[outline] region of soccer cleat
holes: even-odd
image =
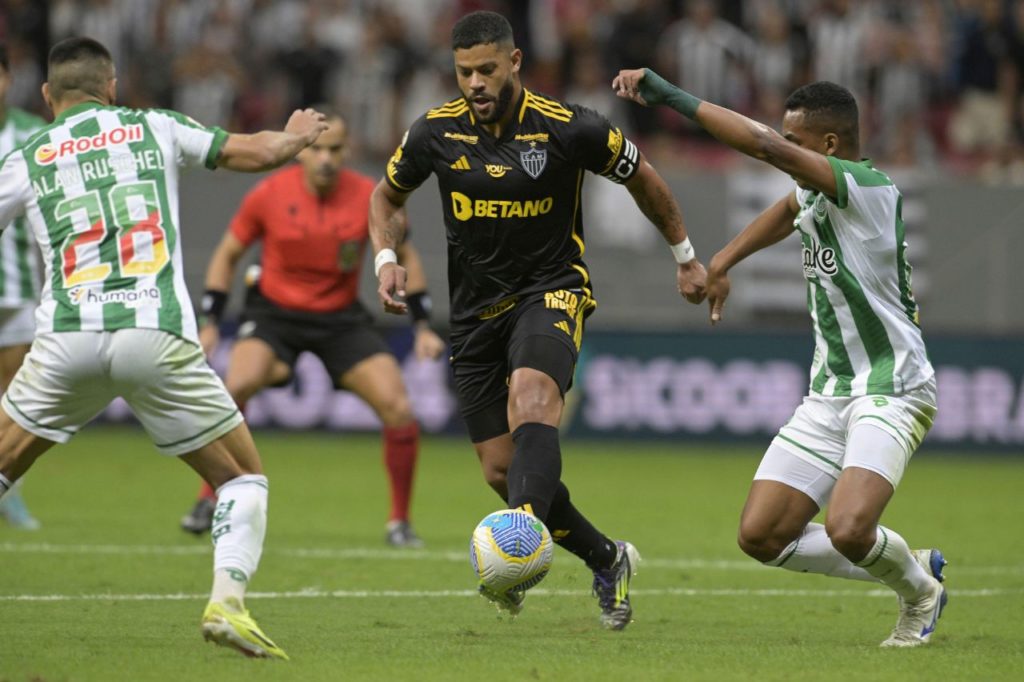
[[[393,520],[388,522],[387,526],[385,539],[386,543],[394,547],[407,548],[420,548],[424,546],[422,539],[415,533],[409,521],[405,520]]]
[[[478,589],[481,596],[494,603],[500,614],[508,614],[512,620],[522,611],[525,598],[525,590],[519,589],[513,589],[503,592],[497,592],[488,588],[481,584]]]
[[[211,530],[214,511],[216,506],[215,498],[201,497],[195,504],[192,510],[186,515],[181,518],[180,525],[183,530],[197,535],[201,535]]]
[[[900,613],[897,623],[889,637],[881,643],[880,647],[916,647],[927,643],[948,600],[947,592],[942,584],[946,580],[942,570],[947,564],[940,550],[936,549],[912,550],[914,558],[929,574],[932,585],[928,593],[919,600],[912,602],[900,598]]]
[[[16,529],[32,531],[37,530],[41,527],[41,523],[31,515],[19,491],[15,488],[6,493],[0,501],[0,517],[4,518],[8,525]]]
[[[630,542],[616,541],[617,551],[616,558],[611,567],[594,571],[593,592],[597,597],[602,611],[600,619],[603,627],[614,630],[623,630],[632,620],[632,608],[629,598],[629,587],[632,576],[636,574],[641,557],[634,546]]]
[[[204,612],[201,626],[204,639],[222,646],[230,647],[249,657],[262,658],[277,658],[289,660],[289,656],[264,634],[246,609],[242,608],[235,599],[230,598],[222,602],[210,602]]]

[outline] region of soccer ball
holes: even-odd
[[[470,542],[470,557],[472,566],[481,586],[498,593],[503,593],[512,590],[525,590],[539,583],[549,571],[553,557],[553,541],[547,528],[537,517],[520,509],[505,509],[487,515],[475,528]]]

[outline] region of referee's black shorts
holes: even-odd
[[[461,413],[473,442],[480,442],[508,433],[507,406],[509,394],[508,381],[513,371],[521,367],[536,369],[553,378],[563,395],[570,389],[584,329],[584,321],[597,304],[585,291],[561,289],[517,298],[511,297],[495,308],[505,308],[502,312],[467,325],[455,325],[451,332],[451,365]]]
[[[339,378],[355,365],[375,354],[391,352],[387,343],[372,326],[373,318],[358,300],[342,310],[321,313],[295,310],[278,306],[263,295],[256,286],[248,292],[237,339],[255,338],[262,340],[272,348],[276,357],[288,365],[293,370],[299,354],[304,351],[312,353],[320,359],[330,376],[335,388],[341,388]]]

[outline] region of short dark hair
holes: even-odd
[[[481,44],[505,44],[514,45],[514,39],[511,25],[505,17],[498,13],[487,11],[476,11],[464,16],[456,22],[452,30],[452,50],[468,49]]]
[[[49,52],[47,80],[52,98],[60,101],[70,91],[79,91],[90,96],[102,96],[108,83],[113,76],[113,60],[109,51],[98,41],[85,37],[72,37],[63,40],[54,45]]]
[[[856,100],[850,91],[841,85],[827,81],[818,81],[798,88],[785,101],[785,111],[803,110],[809,124],[824,132],[835,132],[850,143],[859,144],[859,112]]]
[[[9,59],[6,44],[4,43],[0,43],[0,67],[2,67],[5,72],[9,72]]]

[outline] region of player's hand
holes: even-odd
[[[385,263],[381,268],[378,275],[379,282],[378,295],[386,313],[401,315],[406,313],[408,309],[405,302],[398,300],[406,295],[406,280],[407,276],[406,269],[396,263]]]
[[[698,304],[705,300],[707,272],[700,261],[695,258],[687,263],[678,265],[677,272],[677,283],[679,292],[689,303]]]
[[[613,79],[612,86],[618,97],[630,100],[645,106],[649,103],[640,95],[640,83],[645,77],[645,69],[624,69]]]
[[[710,270],[707,277],[707,284],[706,288],[709,305],[711,325],[716,325],[722,318],[722,311],[726,300],[730,294],[731,284],[726,270],[716,267],[715,260],[712,258]]]
[[[414,351],[415,357],[419,360],[434,360],[441,356],[447,346],[444,340],[435,332],[430,327],[426,320],[415,324]]]
[[[328,127],[325,115],[311,108],[300,110],[295,110],[290,117],[285,127],[285,132],[296,135],[305,139],[307,145],[312,144]]]
[[[220,340],[219,327],[215,324],[206,323],[199,329],[199,338],[200,344],[205,355],[210,358],[218,345]]]

